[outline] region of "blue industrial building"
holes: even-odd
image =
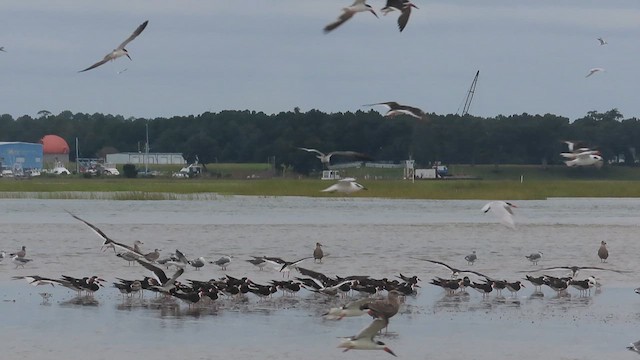
[[[19,167],[23,169],[36,169],[41,170],[43,163],[43,144],[20,142],[0,142],[0,162],[3,168],[13,169]]]

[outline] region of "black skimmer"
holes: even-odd
[[[360,316],[366,313],[365,309],[363,306],[371,302],[376,301],[376,299],[366,297],[368,298],[364,298],[349,302],[341,307],[336,308],[332,308],[327,312],[322,315],[327,319],[334,320],[339,320],[345,317],[351,317]]]
[[[336,21],[325,26],[324,32],[327,33],[335,29],[353,17],[356,13],[361,12],[370,11],[377,19],[378,16],[370,5],[366,4],[366,0],[355,0],[353,4],[350,6],[342,9],[342,13]]]
[[[37,275],[34,275],[30,276],[16,276],[12,277],[12,279],[17,280],[25,280],[30,284],[34,286],[47,285],[55,286],[56,285],[61,285],[60,280],[59,280],[43,277]]]
[[[538,251],[537,253],[533,253],[527,256],[524,257],[528,259],[528,260],[532,262],[533,265],[537,265],[539,260],[541,260],[543,253],[544,252]]]
[[[354,178],[346,178],[338,180],[338,182],[320,191],[323,192],[338,192],[348,194],[362,190],[367,190],[367,188],[360,184],[356,182]]]
[[[537,277],[533,277],[529,275],[525,275],[526,279],[527,280],[532,283],[537,291],[541,291],[542,284],[543,286],[544,284],[544,276]]]
[[[385,318],[376,318],[373,322],[358,333],[358,334],[347,339],[338,345],[338,348],[344,348],[343,352],[354,349],[355,350],[382,350],[394,356],[398,356],[382,342],[374,340],[374,339],[378,332],[387,326],[389,321]]]
[[[482,296],[484,297],[486,296],[493,291],[493,282],[488,281],[490,282],[480,283],[473,282],[469,285],[484,295]]]
[[[495,280],[487,279],[487,280],[496,291],[497,295],[500,296],[502,295],[502,290],[506,288],[507,286],[507,281],[505,280]]]
[[[571,279],[570,277],[560,278],[553,277],[549,276],[545,276],[544,280],[546,285],[548,286],[558,293],[558,295],[566,290]]]
[[[637,341],[632,343],[626,348],[629,350],[637,353],[640,354],[640,340]]]
[[[452,267],[442,262],[433,260],[417,258],[413,258],[413,259],[430,262],[436,264],[444,266],[449,269],[452,273],[452,278],[456,278],[460,273],[471,273],[482,277],[487,278],[487,276],[478,272],[471,270],[463,270],[455,268]]]
[[[362,160],[367,161],[373,160],[374,159],[367,155],[366,154],[353,151],[333,151],[326,154],[316,149],[310,148],[298,147],[298,149],[317,154],[316,157],[320,160],[324,167],[328,168],[330,164],[331,157],[336,156],[341,156],[352,157],[358,160]]]
[[[486,204],[482,207],[482,211],[486,214],[490,210],[502,224],[510,228],[515,229],[515,223],[513,217],[514,214],[512,208],[518,207],[509,202],[501,201],[493,201]]]
[[[245,260],[248,262],[257,267],[262,271],[267,264],[261,257],[255,257],[254,255],[254,259]]]
[[[428,120],[427,114],[419,108],[400,104],[391,100],[390,102],[385,102],[363,105],[367,106],[386,105],[389,109],[384,116],[391,118],[403,114],[408,115],[421,120]]]
[[[189,261],[189,264],[192,266],[197,270],[198,270],[205,265],[206,262],[204,258],[203,257],[199,257],[199,258]]]
[[[314,263],[317,262],[318,262],[322,263],[322,259],[324,256],[324,254],[322,248],[321,249],[322,246],[323,245],[318,242],[317,241],[316,246],[313,252]]]
[[[452,294],[457,290],[461,288],[461,285],[463,281],[463,279],[445,279],[437,277],[433,279],[432,279],[430,283],[430,284],[438,286],[442,288],[448,292],[446,293]],[[464,278],[468,279],[468,277]]]
[[[419,8],[408,0],[387,0],[386,6],[381,9],[381,12],[385,15],[390,12],[394,10],[398,10],[402,13],[398,18],[397,22],[400,33],[403,31],[407,24],[410,16],[412,7],[417,9]]]
[[[131,295],[138,292],[143,289],[142,288],[142,282],[139,280],[131,280],[117,279],[121,282],[117,283],[113,283],[114,287],[115,287],[120,290],[120,292],[124,295]]]
[[[598,43],[599,41],[600,46],[606,45],[609,43],[601,37],[599,37],[598,39],[597,37]]]
[[[214,264],[220,267],[222,271],[223,270],[226,270],[228,265],[230,264],[231,258],[230,256],[223,256],[218,259],[218,260],[209,262],[212,264]]]
[[[635,289],[634,288],[634,292],[637,294],[640,294],[640,287]]]
[[[141,265],[149,270],[153,272],[159,284],[152,287],[166,293],[170,292],[170,291],[176,287],[176,282],[177,278],[183,274],[185,268],[179,268],[174,274],[171,278],[168,278],[162,269],[159,268],[154,265],[140,259],[135,260]]]
[[[579,290],[581,296],[584,295],[589,294],[590,296],[590,290],[595,284],[591,281],[589,279],[581,280],[575,280],[571,279],[568,283],[568,285],[570,285],[575,288]]]
[[[22,246],[20,250],[15,253],[11,253],[10,256],[12,257],[16,256],[20,258],[24,258],[26,255],[26,246]]]
[[[126,252],[131,252],[139,257],[144,257],[144,254],[142,254],[136,244],[143,244],[137,239],[133,247],[115,241],[111,239],[102,231],[98,227],[69,212],[68,212],[71,216],[78,220],[82,222],[90,228],[100,237],[104,240],[102,247],[111,245],[120,249]]]
[[[596,67],[598,68],[593,68],[589,70],[589,72],[585,77],[587,78],[591,76],[596,73],[600,72],[604,72],[606,70],[603,68]]]
[[[91,295],[100,289],[101,285],[100,281],[105,281],[97,276],[86,277],[82,278],[75,278],[70,276],[62,275],[62,279],[72,286],[76,291],[80,292],[85,291],[87,295]]]
[[[20,266],[24,268],[25,264],[33,260],[22,257],[17,256],[19,255],[14,255],[12,258],[12,262],[16,265],[16,269]]]
[[[418,275],[410,276],[406,276],[401,273],[400,273],[398,277],[407,283],[414,285],[418,283],[418,281],[421,281],[421,279],[416,276]]]
[[[508,282],[506,283],[506,287],[514,296],[518,294],[516,293],[522,289],[520,288],[524,288],[526,286],[519,281],[514,281],[516,282]]]
[[[473,265],[476,260],[477,260],[476,252],[475,249],[472,253],[466,256],[465,255],[465,259],[468,263],[468,265]]]
[[[84,72],[95,68],[104,64],[108,62],[116,59],[122,56],[127,56],[131,61],[128,51],[125,47],[127,45],[137,37],[141,34],[148,24],[148,20],[137,27],[137,29],[124,41],[115,49],[109,53],[100,61],[79,72]]]
[[[182,300],[188,303],[189,305],[190,306],[200,301],[204,292],[200,290],[201,291],[195,290],[197,291],[182,292],[174,291],[170,292],[170,295],[177,298]]]
[[[609,255],[609,254],[608,250],[606,246],[608,244],[604,241],[601,241],[601,245],[597,253],[599,258],[600,258],[601,262],[606,262]]]
[[[271,257],[263,256],[263,260],[276,266],[275,269],[283,273],[283,277],[285,272],[288,274],[292,268],[296,268],[298,264],[307,259],[312,257],[305,257],[301,259],[292,262],[286,261],[280,258],[276,257]]]

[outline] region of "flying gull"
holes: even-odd
[[[106,55],[104,57],[102,60],[79,72],[84,72],[93,69],[106,63],[109,61],[112,61],[122,56],[127,56],[131,61],[131,58],[128,53],[128,51],[125,47],[138,36],[139,36],[146,27],[148,23],[148,20],[143,23],[123,42],[115,49]]]
[[[322,163],[326,167],[330,166],[330,161],[332,156],[346,156],[355,158],[359,160],[363,160],[368,161],[374,159],[363,153],[352,151],[333,151],[326,154],[316,149],[310,148],[298,147],[298,149],[317,154],[316,156]]]
[[[360,184],[356,182],[354,178],[345,178],[340,180],[336,183],[332,185],[325,189],[321,190],[323,192],[339,192],[348,194],[362,190],[367,190],[367,188]]]
[[[515,229],[515,223],[513,217],[513,212],[512,208],[518,207],[509,202],[501,201],[493,201],[488,203],[483,206],[482,211],[486,213],[490,211],[497,217],[502,224],[510,228]]]
[[[336,21],[325,26],[324,31],[326,33],[328,33],[335,29],[353,17],[356,13],[361,12],[369,11],[378,18],[378,16],[370,5],[366,4],[366,0],[355,0],[353,4],[350,6],[342,9],[343,12]]]
[[[367,106],[385,105],[389,108],[388,112],[383,116],[387,117],[394,117],[403,114],[405,114],[421,120],[428,120],[427,116],[425,112],[419,108],[400,104],[391,100],[390,102],[385,102],[369,104],[363,106]]]
[[[602,68],[593,68],[591,69],[590,69],[588,74],[584,77],[589,77],[594,74],[599,72],[603,72],[606,70]]]

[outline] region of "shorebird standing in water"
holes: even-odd
[[[601,262],[606,262],[609,255],[609,254],[608,250],[606,246],[608,244],[604,241],[601,241],[601,245],[597,253],[599,258],[600,258]]]
[[[355,0],[353,4],[350,6],[342,9],[343,12],[335,22],[329,24],[324,28],[324,32],[327,33],[335,29],[353,17],[356,13],[368,11],[378,18],[378,16],[370,5],[366,4],[366,0]]]
[[[316,246],[313,252],[314,262],[317,262],[322,263],[322,259],[324,255],[322,248],[322,243],[321,245],[318,241],[316,244]]]
[[[465,255],[465,260],[467,261],[469,265],[473,265],[476,260],[477,260],[476,252],[474,249],[473,252],[470,254],[466,256]]]
[[[79,72],[84,72],[90,70],[123,56],[127,56],[131,61],[128,51],[125,47],[138,36],[139,36],[146,27],[148,23],[148,20],[143,23],[123,42],[115,49],[106,55],[104,57],[102,60]]]

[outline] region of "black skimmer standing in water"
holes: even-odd
[[[316,244],[316,246],[313,252],[314,263],[317,262],[318,262],[322,263],[322,259],[324,256],[324,254],[322,248],[322,243],[321,245],[318,241]]]
[[[350,350],[382,350],[394,356],[398,356],[382,342],[374,340],[379,331],[388,326],[388,319],[382,318],[377,318],[369,325],[362,330],[356,335],[348,338],[338,345],[338,348],[344,348],[343,352]]]
[[[370,5],[366,4],[366,0],[355,0],[353,4],[350,6],[342,9],[342,13],[336,21],[325,26],[324,31],[326,33],[328,33],[335,29],[353,17],[357,13],[366,11],[371,12],[378,19],[378,16]]]
[[[461,273],[471,273],[482,277],[487,278],[487,276],[478,272],[471,270],[463,270],[452,267],[442,262],[433,260],[417,258],[413,258],[413,259],[430,262],[436,264],[444,266],[449,269],[452,273],[452,278],[457,278],[457,276]]]
[[[354,178],[345,178],[338,181],[338,182],[320,191],[323,192],[338,192],[346,194],[350,194],[359,191],[368,189],[366,187],[356,182]]]
[[[488,281],[490,282],[481,283],[471,282],[470,286],[475,289],[483,295],[483,297],[487,296],[488,294],[492,292],[494,288],[493,286],[493,282]]]
[[[106,55],[104,57],[101,61],[97,62],[83,70],[78,72],[84,72],[95,68],[104,64],[108,62],[116,59],[122,56],[127,56],[131,61],[128,51],[125,47],[138,36],[141,34],[148,24],[148,20],[137,27],[135,31],[124,41],[115,49]]]
[[[516,282],[507,282],[506,284],[506,288],[510,291],[513,296],[517,295],[517,292],[521,290],[521,288],[523,288],[526,286],[519,281],[514,281]]]
[[[472,253],[466,256],[465,255],[465,259],[468,263],[468,265],[473,265],[476,260],[477,260],[476,252],[475,249]]]
[[[102,246],[113,246],[115,250],[116,247],[126,252],[130,252],[139,257],[144,257],[137,245],[143,243],[138,240],[134,243],[134,247],[129,246],[115,241],[109,238],[104,232],[94,225],[73,214],[69,212],[70,215],[76,219],[82,222],[95,232],[98,236],[104,240]]]
[[[543,253],[544,252],[538,251],[537,253],[533,253],[527,256],[525,256],[533,265],[537,265],[539,260],[541,260]]]
[[[544,276],[537,277],[533,277],[529,275],[526,275],[525,278],[530,282],[534,285],[536,293],[537,292],[541,292],[541,288],[543,284],[544,286]]]
[[[601,241],[601,245],[597,253],[599,255],[598,256],[603,263],[607,261],[609,254],[608,250],[606,246],[608,244],[604,241]]]
[[[516,208],[518,207],[509,202],[501,201],[493,201],[486,204],[481,208],[484,213],[491,211],[502,224],[512,229],[516,229],[515,223],[513,217],[514,214],[512,208]]]
[[[589,279],[581,280],[575,280],[573,279],[568,282],[568,285],[570,285],[575,288],[579,290],[581,296],[589,294],[590,296],[590,290],[594,285]]]
[[[316,157],[320,160],[324,167],[328,168],[330,164],[330,161],[333,156],[342,156],[351,157],[360,160],[369,161],[374,159],[363,153],[358,152],[354,151],[333,151],[326,154],[316,149],[310,148],[298,147],[298,149],[317,154]]]
[[[408,115],[421,120],[429,120],[425,112],[419,108],[400,104],[391,100],[390,102],[384,102],[364,105],[367,106],[386,105],[389,109],[384,116],[391,118],[403,114]]]
[[[394,10],[399,10],[401,13],[397,21],[398,27],[400,32],[402,32],[406,26],[408,22],[411,13],[411,9],[414,8],[418,9],[419,8],[408,0],[387,0],[385,7],[380,10],[385,15]]]

